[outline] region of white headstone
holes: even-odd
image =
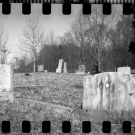
[[[12,69],[10,65],[0,64],[0,91],[4,90],[9,91],[13,88],[13,73]]]
[[[89,74],[90,74],[90,72],[86,73]]]
[[[13,92],[12,94],[13,90],[13,71],[11,66],[9,65],[4,64],[0,64],[0,100],[12,100],[13,103]]]
[[[43,71],[46,73],[49,71],[45,70]]]
[[[129,67],[118,67],[117,70],[117,72],[128,74],[131,74],[131,68]]]
[[[60,59],[59,62],[57,70],[56,68],[56,73],[61,73],[62,71],[63,59]]]
[[[40,72],[44,71],[43,66],[44,65],[38,65],[38,72]]]
[[[67,68],[67,64],[68,63],[64,62],[64,73],[68,73]]]

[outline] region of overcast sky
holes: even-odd
[[[61,36],[68,30],[70,29],[70,24],[80,9],[81,11],[82,4],[72,4],[71,15],[63,15],[62,10],[62,4],[52,4],[51,8],[51,15],[43,15],[42,12],[42,4],[31,4],[31,12],[30,16],[38,16],[41,21],[42,27],[44,30],[46,35],[47,34],[52,30],[56,35]],[[12,52],[18,52],[16,48],[18,47],[16,47],[19,42],[19,38],[21,38],[22,34],[22,29],[25,25],[25,22],[27,18],[29,15],[23,15],[22,12],[22,4],[12,4],[11,7],[11,14],[9,15],[3,15],[2,12],[2,4],[0,4],[0,23],[2,23],[6,32],[9,34],[9,43],[12,47]],[[122,5],[118,7],[122,9]]]

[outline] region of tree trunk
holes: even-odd
[[[98,58],[97,62],[98,66],[98,71],[100,71],[101,61],[100,62],[101,55],[101,51],[98,47],[98,56],[97,60]]]
[[[79,65],[83,64],[82,63],[81,56],[81,51],[79,49]]]
[[[83,59],[83,65],[85,65],[85,56],[84,52],[84,48],[83,46],[82,51],[83,57],[82,55]]]
[[[101,67],[101,62],[99,60],[98,63],[98,71],[102,70],[101,69],[101,68],[100,65]]]
[[[45,70],[44,61],[45,63],[44,56],[44,52],[43,55],[43,70]]]
[[[34,59],[34,67],[33,71],[35,74],[36,70],[36,61]]]

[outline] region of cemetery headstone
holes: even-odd
[[[78,74],[85,74],[85,65],[80,65],[78,68],[77,72],[75,73]]]
[[[58,68],[56,69],[56,73],[62,73],[63,60],[64,59],[60,59],[58,64]]]
[[[49,71],[45,70],[43,71],[46,73]]]
[[[135,74],[135,69],[132,69],[131,72],[133,74]]]
[[[135,90],[134,92],[135,86],[135,78],[130,74],[125,74],[117,72],[105,72],[107,73],[103,73],[97,74],[93,76],[92,75],[86,76],[84,78],[83,84],[84,88],[83,99],[83,109],[90,110],[88,109],[97,110],[109,110],[122,111],[123,109],[127,111],[131,111],[135,109],[135,97],[134,99]]]
[[[13,102],[13,71],[12,66],[4,64],[0,64],[0,101],[3,100],[1,101],[6,100]]]
[[[44,70],[44,69],[43,65],[38,65],[38,72],[43,72]]]
[[[64,62],[64,70],[63,68],[64,72],[64,73],[68,73],[67,68],[67,64],[68,63]]]
[[[86,73],[89,74],[90,74],[90,72]]]
[[[117,70],[117,72],[125,73],[126,74],[131,74],[131,68],[129,67],[118,67]]]

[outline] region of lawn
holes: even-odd
[[[1,103],[1,109],[3,106],[5,113],[0,113],[1,121],[4,120],[9,120],[11,123],[11,134],[16,135],[21,135],[21,122],[24,120],[29,120],[31,123],[31,127],[32,125],[31,131],[28,135],[42,135],[41,128],[41,122],[47,120],[51,121],[51,132],[48,134],[57,135],[63,135],[62,130],[62,121],[69,120],[70,120],[73,125],[71,131],[70,135],[82,135],[81,126],[82,128],[81,122],[84,120],[92,120],[92,123],[93,121],[94,120],[90,118],[90,114],[87,115],[85,111],[79,109],[82,101],[83,91],[83,79],[84,75],[68,74],[43,73],[38,73],[34,74],[30,74],[30,76],[26,76],[23,74],[15,74],[14,77],[14,95],[15,99],[13,104],[11,103],[5,104]],[[92,124],[92,130],[91,135],[94,135],[103,134],[102,131],[101,123],[97,122]],[[93,118],[95,119],[98,117],[94,115],[93,114]],[[74,113],[70,113],[74,110],[75,109]],[[31,82],[31,86],[29,85]],[[100,115],[102,114],[98,114],[96,115]],[[95,114],[96,112],[92,113]]]

